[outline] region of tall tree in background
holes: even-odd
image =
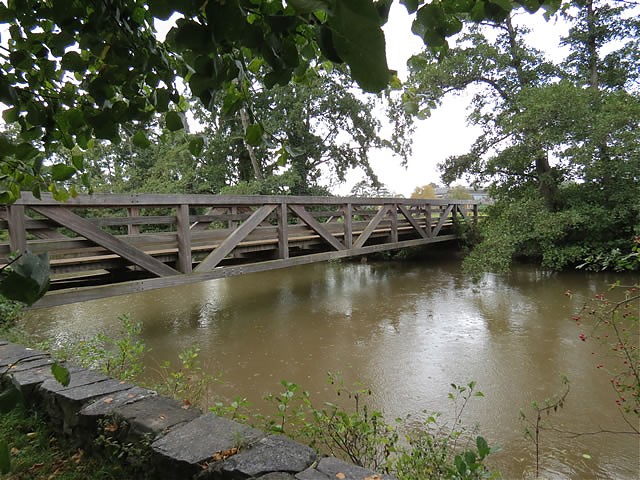
[[[434,108],[448,92],[460,92],[473,85],[475,95],[469,120],[484,130],[467,154],[449,158],[441,166],[444,181],[448,183],[464,176],[478,183],[489,183],[491,194],[497,200],[483,228],[484,239],[467,260],[467,266],[474,270],[507,270],[514,257],[521,255],[539,258],[546,267],[559,268],[584,264],[591,267],[638,268],[640,264],[631,252],[640,222],[640,101],[638,95],[638,21],[625,6],[612,6],[607,3],[581,0],[568,4],[562,15],[573,25],[563,43],[571,49],[566,61],[560,64],[551,64],[538,52],[526,45],[525,30],[509,20],[499,25],[481,25],[462,37],[449,56],[439,63],[428,52],[412,60],[412,86],[404,95],[409,110]]]
[[[100,143],[90,149],[86,157],[96,188],[103,191],[140,191],[164,193],[175,193],[326,194],[328,177],[340,183],[348,170],[361,168],[373,186],[380,185],[369,164],[369,157],[372,149],[384,149],[405,159],[409,153],[411,126],[398,115],[392,138],[381,137],[380,104],[376,96],[359,93],[347,75],[338,68],[327,71],[309,72],[306,81],[267,89],[259,85],[254,86],[252,104],[244,107],[236,114],[227,115],[221,107],[206,111],[196,99],[192,108],[200,133],[164,132],[156,122],[148,124],[146,133],[141,137],[121,135],[123,139],[117,146]]]

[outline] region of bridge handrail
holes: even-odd
[[[226,195],[192,194],[123,194],[98,193],[89,195],[80,195],[63,202],[54,199],[52,195],[47,193],[42,195],[40,199],[36,198],[31,192],[23,192],[14,205],[69,206],[105,207],[146,206],[173,206],[182,204],[212,206],[271,204],[283,204],[326,205],[350,203],[354,205],[381,205],[397,203],[408,205],[432,205],[445,206],[453,204],[460,205],[475,205],[479,202],[473,200],[435,199],[414,199],[399,197],[344,197],[310,196],[266,195]]]

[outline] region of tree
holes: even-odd
[[[262,119],[259,128],[245,137],[246,124],[241,115],[225,115],[220,108],[213,111],[205,110],[196,99],[192,108],[196,121],[203,129],[195,135],[180,131],[159,133],[156,125],[148,124],[146,135],[153,140],[142,149],[131,136],[115,146],[100,142],[89,151],[85,159],[95,188],[104,191],[141,191],[185,193],[324,194],[329,192],[320,184],[328,175],[342,182],[347,171],[354,168],[361,168],[373,184],[379,183],[369,164],[370,149],[387,149],[405,159],[408,155],[410,135],[404,122],[393,129],[396,139],[386,139],[380,136],[380,120],[372,113],[377,110],[377,97],[356,93],[349,77],[337,67],[329,71],[309,72],[306,82],[264,89],[257,85],[253,90],[252,110],[246,114]]]
[[[468,191],[466,187],[460,185],[450,188],[446,196],[451,199],[462,200],[469,200],[473,199],[472,195]]]
[[[412,61],[413,72],[412,87],[404,95],[409,108],[417,111],[437,105],[448,92],[460,92],[472,85],[477,89],[469,121],[482,127],[483,132],[467,154],[449,158],[441,166],[444,181],[448,183],[462,177],[478,183],[489,182],[491,194],[496,201],[483,227],[484,240],[466,261],[473,270],[506,270],[515,256],[538,257],[546,267],[561,268],[582,264],[585,258],[607,258],[606,252],[630,252],[640,219],[640,102],[637,77],[638,58],[629,52],[637,51],[639,24],[635,17],[624,16],[626,7],[612,7],[604,3],[579,0],[568,6],[564,14],[573,24],[565,43],[572,49],[564,63],[550,64],[524,41],[525,30],[509,21],[472,28],[441,63],[428,52]]]
[[[410,198],[423,199],[428,199],[437,198],[435,188],[437,188],[436,184],[431,183],[426,185],[416,187],[412,193]]]
[[[84,172],[84,154],[94,138],[119,142],[123,132],[143,142],[141,126],[157,112],[164,115],[164,125],[170,132],[183,129],[186,106],[175,84],[179,78],[207,108],[215,108],[216,93],[223,92],[222,109],[232,115],[251,105],[251,88],[257,81],[269,88],[297,80],[326,61],[347,64],[351,75],[364,91],[377,92],[385,88],[391,79],[385,56],[385,41],[381,26],[385,23],[392,0],[232,0],[221,2],[213,0],[124,0],[62,1],[13,0],[0,4],[0,24],[10,24],[7,44],[0,56],[0,101],[9,107],[3,112],[4,121],[20,125],[19,138],[0,135],[0,200],[5,203],[15,201],[21,188],[30,188],[36,195],[46,187],[61,199],[69,194],[59,183]],[[421,0],[401,0],[415,19],[412,29],[435,51],[444,52],[447,47],[446,38],[462,30],[462,20],[505,19],[512,7],[511,2],[441,0],[426,4]],[[175,16],[180,16],[163,42],[155,35],[154,22]],[[536,11],[541,5],[557,9],[560,0],[520,0],[527,10]],[[44,162],[63,146],[68,153],[67,158]],[[259,120],[246,126],[246,137],[253,137],[259,130]],[[88,176],[80,177],[88,186]]]

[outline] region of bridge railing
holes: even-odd
[[[453,239],[455,222],[476,222],[478,205],[471,201],[428,199],[332,197],[105,194],[77,197],[61,204],[45,194],[40,200],[26,192],[15,204],[6,207],[0,215],[0,235],[8,240],[0,242],[0,265],[8,263],[11,252],[49,253],[54,280],[53,289],[97,283],[112,283],[133,278],[201,277],[205,279],[369,253]],[[99,272],[108,272],[108,280],[99,281]]]

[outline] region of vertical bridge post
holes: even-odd
[[[178,247],[178,252],[177,269],[182,273],[191,273],[192,269],[191,236],[189,212],[189,204],[181,204],[176,206],[177,237]]]
[[[26,239],[25,214],[25,207],[21,205],[12,205],[7,207],[8,218],[9,240],[11,251],[17,251],[21,253],[25,252],[27,248]]]
[[[353,245],[353,231],[352,227],[353,213],[353,207],[352,203],[347,203],[344,207],[344,244],[346,249],[351,249]]]
[[[288,219],[287,208],[286,200],[280,203],[278,211],[278,259],[289,259],[288,233]]]

